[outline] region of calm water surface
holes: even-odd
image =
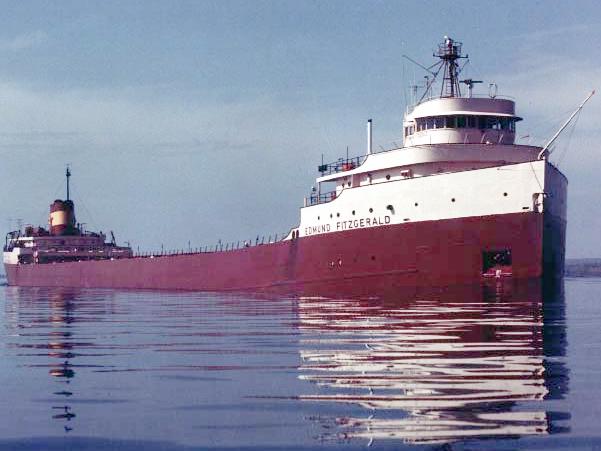
[[[601,279],[567,279],[564,288],[545,293],[537,286],[492,286],[413,293],[394,291],[366,296],[323,297],[93,290],[1,288],[0,376],[3,413],[0,423],[0,448],[8,449],[165,449],[213,448],[466,449],[601,449],[601,307]]]

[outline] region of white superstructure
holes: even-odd
[[[540,147],[515,144],[516,123],[522,119],[516,115],[514,100],[496,97],[496,85],[486,97],[474,96],[472,90],[475,80],[459,80],[457,60],[461,58],[461,44],[445,36],[445,42],[439,46],[437,55],[440,59],[438,72],[444,73],[439,97],[430,96],[435,78],[429,81],[423,98],[406,112],[403,122],[404,143],[402,147],[376,153],[372,152],[371,119],[368,123],[368,141],[366,155],[319,166],[322,176],[317,178],[313,194],[304,200],[299,227],[291,231],[289,239],[344,230],[410,222],[493,215],[530,211],[543,212],[543,195],[555,191],[563,198],[561,186],[566,183],[565,178],[547,162],[546,156]],[[565,219],[565,198],[553,202],[559,216]],[[461,96],[460,82],[469,86],[468,96]]]

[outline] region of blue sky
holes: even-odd
[[[97,230],[114,230],[118,239],[146,249],[193,247],[284,232],[298,222],[298,209],[313,183],[322,152],[328,160],[364,151],[365,120],[374,118],[374,147],[388,148],[401,140],[401,124],[408,84],[424,75],[401,58],[402,53],[429,64],[432,51],[446,33],[463,42],[470,59],[465,75],[499,84],[499,93],[516,97],[520,134],[536,145],[545,141],[593,87],[601,89],[601,8],[596,2],[512,1],[495,2],[235,1],[201,2],[123,1],[0,2],[0,193],[0,223],[5,230],[20,217],[26,222],[45,223],[49,202],[62,195],[64,163],[71,163],[78,220]],[[601,257],[598,235],[601,225],[597,204],[601,186],[599,156],[601,96],[595,96],[580,116],[574,132],[563,135],[554,156],[569,179],[568,257]]]

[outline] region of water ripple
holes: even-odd
[[[166,445],[242,448],[250,444],[257,447],[322,446],[349,447],[449,443],[460,440],[515,438],[570,432],[570,416],[558,403],[570,389],[570,376],[565,365],[566,345],[565,308],[562,291],[545,294],[540,287],[489,286],[407,293],[389,287],[382,293],[356,294],[342,290],[329,297],[308,294],[229,294],[26,288],[2,287],[4,299],[0,381],[5,390],[5,404],[14,410],[0,424],[0,438],[34,437],[87,438],[92,443],[107,437],[120,443],[159,443],[167,437],[173,440]]]

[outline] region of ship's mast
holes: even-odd
[[[67,165],[66,170],[66,200],[69,201],[70,199],[69,178],[70,180],[71,174],[69,166],[70,165]]]
[[[438,51],[434,56],[440,58],[443,64],[444,72],[441,89],[441,97],[460,97],[461,95],[458,74],[459,73],[457,59],[468,58],[468,56],[462,56],[461,51],[462,43],[455,41],[447,36],[445,36],[443,43],[439,44]]]

